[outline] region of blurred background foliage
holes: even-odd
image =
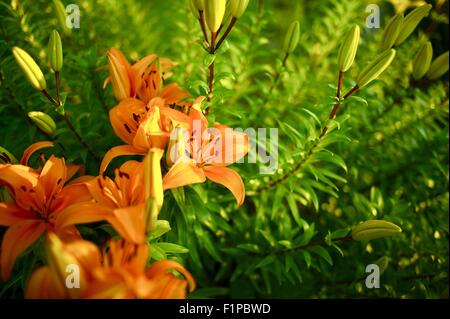
[[[448,50],[448,1],[431,1],[433,12],[399,49],[394,63],[380,79],[361,91],[341,108],[335,127],[321,142],[318,138],[334,101],[338,70],[335,59],[344,33],[354,24],[362,26],[362,39],[355,64],[344,81],[344,92],[353,85],[359,70],[377,53],[383,29],[364,28],[367,4],[376,3],[381,7],[381,27],[396,12],[408,12],[425,1],[325,0],[251,0],[248,10],[238,22],[228,41],[229,48],[216,58],[217,82],[210,119],[235,127],[279,127],[279,169],[275,175],[260,175],[258,164],[234,165],[246,183],[247,197],[244,205],[238,209],[229,193],[213,183],[168,192],[160,219],[168,219],[173,230],[151,243],[153,259],[167,258],[179,260],[194,274],[199,287],[191,298],[231,297],[236,298],[342,298],[347,297],[448,298],[448,250],[449,198],[448,81],[446,76],[425,85],[411,85],[412,60],[420,45],[429,39],[433,45],[435,57]],[[47,138],[26,117],[28,111],[45,111],[58,122],[55,153],[70,161],[85,164],[87,174],[97,175],[100,159],[108,149],[121,143],[110,127],[107,111],[115,105],[111,88],[102,89],[106,75],[106,50],[118,47],[133,61],[153,52],[178,62],[170,81],[178,82],[194,96],[205,95],[207,68],[203,61],[206,55],[199,42],[201,32],[185,1],[139,0],[96,0],[62,1],[79,4],[81,11],[81,27],[63,38],[65,64],[62,73],[62,90],[68,94],[66,109],[76,130],[92,151],[87,150],[41,96],[31,88],[13,60],[11,48],[18,45],[31,53],[45,70],[46,45],[51,30],[60,28],[50,2],[46,0],[0,0],[0,144],[18,157],[29,144]],[[401,226],[404,233],[390,238],[368,242],[346,242],[336,244],[329,240],[361,221],[377,218],[389,220]],[[28,252],[20,259],[10,282],[0,284],[1,298],[21,297],[22,288],[31,270],[42,261],[39,256]],[[301,43],[288,62],[285,70],[281,66],[283,39],[289,25],[295,18],[301,22]],[[389,263],[381,276],[381,289],[366,289],[365,284],[365,266],[387,256]],[[80,227],[86,238],[99,242],[111,231],[102,224],[94,228]],[[188,247],[189,252],[158,245],[159,240]],[[47,82],[52,83],[52,75],[46,70]]]

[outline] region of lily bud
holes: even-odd
[[[196,19],[200,19],[200,15],[199,10],[196,6],[195,4],[195,0],[190,0],[189,3],[190,9],[192,13]]]
[[[291,54],[296,48],[298,44],[300,35],[300,25],[298,20],[295,20],[290,26],[287,33],[286,34],[284,43],[284,47],[283,49],[286,54]]]
[[[153,228],[163,204],[164,196],[161,167],[161,161],[164,151],[165,150],[153,148],[148,153],[145,159],[145,185],[147,202],[146,203],[145,215],[146,231],[149,232],[153,230]]]
[[[434,80],[440,77],[446,73],[449,69],[449,50],[441,55],[432,62],[428,72],[427,74],[427,78],[431,80]]]
[[[47,238],[47,242],[45,251],[47,263],[51,274],[53,283],[58,290],[63,293],[67,293],[70,297],[77,297],[77,295],[80,295],[84,287],[79,287],[76,289],[69,289],[66,284],[67,276],[66,268],[70,265],[77,266],[80,272],[80,282],[85,282],[83,270],[80,266],[75,256],[74,256],[65,249],[64,248],[64,243],[53,233],[49,233]]]
[[[37,90],[42,91],[46,89],[46,81],[44,76],[40,68],[30,55],[22,49],[18,47],[13,47],[12,51],[16,61],[26,76],[31,85]]]
[[[195,7],[198,11],[204,11],[205,9],[205,0],[197,0],[192,0],[192,2]],[[206,0],[206,1],[210,1],[208,0]]]
[[[433,5],[428,4],[419,7],[415,9],[406,16],[403,21],[402,27],[398,36],[396,40],[395,45],[397,46],[404,42],[413,32],[423,18],[427,17]]]
[[[180,127],[175,128],[169,141],[169,142],[166,154],[166,164],[170,167],[178,160],[184,156],[187,148],[186,141],[184,134],[186,130]]]
[[[146,194],[146,198],[153,198],[159,210],[162,206],[164,197],[162,178],[161,165],[161,161],[164,151],[163,149],[152,148],[148,153],[145,159],[145,176]]]
[[[18,160],[14,157],[15,156],[11,153],[6,149],[0,146],[0,164],[14,164],[18,163]]]
[[[205,19],[208,27],[211,32],[216,33],[220,27],[224,18],[226,7],[226,0],[205,0]]]
[[[53,0],[53,5],[57,18],[59,24],[61,29],[65,35],[70,36],[72,32],[70,28],[68,28],[66,23],[67,17],[66,11],[64,6],[60,0]]]
[[[382,39],[381,48],[380,52],[383,52],[393,47],[395,43],[402,28],[403,21],[404,19],[403,14],[399,13],[392,17],[389,21],[384,30]]]
[[[230,0],[230,4],[231,14],[234,18],[240,18],[243,14],[247,8],[249,3],[249,0]]]
[[[48,115],[42,112],[37,111],[33,111],[28,113],[28,116],[39,129],[45,133],[51,136],[55,135],[56,131],[56,125],[53,119]]]
[[[344,41],[341,46],[339,51],[338,58],[338,66],[341,72],[346,72],[351,67],[354,62],[358,47],[360,38],[360,27],[356,24],[347,34]]]
[[[382,220],[370,220],[359,224],[352,229],[352,236],[353,240],[361,241],[362,240],[369,240],[387,237],[391,236],[402,231],[400,227],[392,223]]]
[[[431,43],[428,41],[422,46],[416,55],[413,61],[413,77],[416,81],[417,80],[421,79],[427,73],[430,68],[431,63],[432,61],[433,53],[433,49]]]
[[[373,61],[362,70],[359,75],[357,81],[357,86],[360,88],[368,84],[380,76],[389,66],[392,62],[397,52],[393,49],[390,49],[382,53],[377,56],[374,61]]]
[[[55,30],[53,30],[50,36],[50,37],[48,45],[48,57],[50,65],[53,71],[57,72],[61,71],[63,64],[63,53],[61,39],[59,33]]]

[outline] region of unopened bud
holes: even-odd
[[[208,0],[193,0],[191,1],[195,8],[199,11],[204,11],[205,9],[205,1],[210,1]]]
[[[387,24],[383,33],[382,41],[381,46],[381,50],[379,51],[383,52],[393,47],[395,43],[402,28],[403,21],[404,19],[403,14],[399,13],[392,17]]]
[[[398,36],[395,43],[396,47],[402,43],[411,35],[423,18],[427,17],[432,7],[430,4],[426,4],[415,9],[406,16],[403,21],[402,27]]]
[[[196,6],[195,4],[195,0],[190,0],[189,3],[190,9],[195,18],[200,19],[200,15],[199,10]]]
[[[433,80],[437,79],[446,73],[449,69],[449,50],[441,55],[432,62],[428,72],[427,74],[427,78],[431,80]]]
[[[37,90],[42,91],[46,89],[46,81],[44,76],[40,68],[30,55],[22,49],[18,47],[14,47],[12,50],[15,58],[18,64],[26,76],[31,85]]]
[[[67,15],[64,6],[60,0],[53,0],[53,5],[57,18],[59,24],[61,29],[65,35],[70,36],[71,34],[71,30],[67,25]]]
[[[286,34],[284,43],[284,47],[283,49],[286,54],[291,54],[296,48],[298,44],[300,35],[300,26],[299,21],[295,20],[290,26]]]
[[[63,53],[61,39],[59,33],[55,30],[54,29],[51,33],[48,45],[48,59],[51,67],[53,71],[57,72],[61,71],[63,64]]]
[[[359,224],[352,229],[352,236],[353,240],[361,241],[362,240],[369,240],[381,238],[388,237],[401,232],[402,231],[400,227],[392,223],[386,221],[380,220],[370,220]]]
[[[397,52],[393,49],[390,49],[382,53],[377,56],[374,61],[367,65],[360,73],[357,80],[357,86],[360,88],[368,84],[380,76],[389,66],[392,62]]]
[[[205,0],[205,18],[207,25],[211,32],[216,33],[220,27],[224,18],[226,7],[226,0]]]
[[[230,0],[230,5],[231,15],[235,18],[240,18],[243,14],[247,8],[249,3],[249,0]]]
[[[356,24],[347,34],[340,48],[338,56],[338,66],[341,72],[346,72],[351,67],[354,62],[358,47],[360,38],[360,27]]]
[[[429,41],[422,45],[420,49],[416,55],[413,61],[413,77],[416,81],[420,79],[429,71],[432,60],[433,54],[433,49],[431,44]]]
[[[42,112],[37,111],[33,111],[28,113],[28,116],[39,129],[45,133],[51,136],[55,135],[56,131],[56,125],[53,119],[48,115]]]
[[[76,265],[80,271],[80,282],[84,284],[85,280],[84,273],[78,262],[77,258],[75,256],[65,249],[64,244],[54,233],[49,233],[47,239],[45,248],[46,260],[56,289],[62,292],[66,292],[70,296],[76,297],[80,295],[84,287],[79,287],[79,289],[69,289],[66,285],[66,280],[67,274],[66,270],[69,265]]]

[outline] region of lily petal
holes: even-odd
[[[145,205],[140,205],[136,206],[130,206],[130,207],[114,209],[111,215],[107,218],[108,222],[112,225],[121,236],[123,238],[128,241],[136,244],[140,244],[144,243],[146,239],[145,232],[145,222],[144,217],[145,209]]]
[[[46,225],[40,221],[34,220],[24,220],[16,223],[7,229],[2,241],[1,268],[2,277],[5,282],[8,279],[15,262],[17,258],[41,236],[46,229]]]
[[[39,179],[39,183],[44,189],[46,198],[49,199],[56,193],[58,193],[63,187],[66,181],[67,175],[67,170],[64,159],[58,158],[52,155],[48,161],[45,164],[40,174]]]
[[[29,219],[34,219],[34,216],[28,211],[24,210],[20,207],[14,203],[2,203],[4,202],[0,203],[0,225],[3,226],[10,226],[18,222]]]
[[[41,141],[43,142],[38,142],[31,145],[25,150],[22,157],[20,161],[20,164],[24,165],[28,165],[29,158],[37,151],[46,148],[53,147],[54,145],[54,143],[49,141]]]
[[[214,182],[222,185],[229,189],[232,193],[236,199],[238,205],[242,205],[244,201],[245,197],[245,187],[240,175],[233,170],[229,168],[220,166],[207,166],[203,168],[205,174],[207,178]]]
[[[164,190],[176,188],[192,184],[203,183],[206,179],[203,170],[193,163],[186,163],[181,161],[173,165],[172,167],[163,178],[163,184]]]
[[[161,93],[161,98],[165,100],[166,104],[170,104],[178,102],[190,96],[189,93],[184,90],[176,83],[172,83],[167,85],[163,88],[163,89]]]
[[[59,232],[66,227],[71,225],[91,223],[106,220],[107,217],[111,215],[111,209],[96,203],[90,201],[76,204],[68,207],[62,211],[57,215],[55,227],[58,233]]]
[[[137,121],[142,116],[144,116],[146,104],[141,101],[133,98],[128,98],[123,100],[109,112],[109,118],[112,126],[115,133],[121,140],[130,145],[131,145],[137,129],[136,129],[139,124]]]
[[[146,152],[129,145],[121,145],[123,146],[118,146],[114,147],[107,152],[104,157],[101,164],[100,169],[100,174],[103,174],[111,161],[115,158],[120,156],[129,155],[144,155],[147,153]]]

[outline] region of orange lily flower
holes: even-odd
[[[5,185],[10,192],[13,202],[0,202],[0,225],[8,227],[3,238],[1,249],[1,268],[2,278],[7,281],[16,259],[46,231],[54,231],[56,222],[61,212],[67,207],[79,201],[87,200],[91,197],[82,183],[85,179],[84,177],[65,185],[72,177],[80,167],[73,165],[66,166],[64,159],[51,156],[41,169],[37,170],[26,166],[31,155],[39,149],[53,146],[52,142],[40,142],[30,146],[25,152],[19,164],[0,164],[0,186]],[[69,225],[58,230],[58,236],[67,240],[79,237],[77,229],[73,225]]]
[[[49,234],[48,241],[49,250],[47,255],[48,265],[37,269],[32,275],[27,285],[26,298],[143,298],[147,299],[164,298],[186,298],[187,290],[192,291],[195,287],[195,283],[190,273],[179,264],[173,261],[157,261],[147,268],[147,264],[149,257],[149,249],[146,244],[136,245],[122,241],[110,241],[108,253],[104,250],[103,255],[96,246],[89,242],[81,240],[69,243],[62,243],[54,234]],[[67,264],[78,265],[80,272],[79,288],[67,288],[65,284]],[[185,279],[181,279],[168,271],[176,271],[183,275]]]
[[[189,156],[186,156],[184,151],[179,152],[183,155],[175,160],[175,164],[170,169],[163,179],[164,190],[175,188],[191,184],[204,182],[207,178],[212,181],[222,185],[229,189],[236,198],[238,205],[243,204],[245,197],[245,189],[244,184],[239,174],[227,166],[239,160],[247,154],[248,150],[248,136],[243,133],[233,131],[222,125],[217,125],[213,128],[208,128],[208,122],[200,108],[201,102],[204,98],[198,98],[192,107],[189,114],[191,121],[189,136],[189,141],[183,140],[182,145],[176,146],[189,150]],[[168,153],[173,152],[173,150],[168,150]]]
[[[175,123],[186,123],[187,127],[190,120],[188,116],[180,112],[167,107],[163,106],[164,102],[161,98],[153,98],[147,106],[141,101],[134,99],[125,99],[110,112],[110,117],[113,128],[115,132],[127,145],[123,145],[114,147],[106,153],[102,162],[99,173],[103,173],[112,159],[119,156],[126,155],[145,155],[151,148],[165,149],[169,138],[170,132]]]
[[[144,177],[144,168],[143,164],[135,161],[128,161],[115,170],[115,179],[100,176],[84,182],[93,200],[80,202],[69,207],[63,211],[57,221],[56,225],[57,229],[63,229],[72,224],[78,223],[84,218],[108,221],[120,235],[120,236],[128,241],[138,244],[144,243],[146,238],[145,209],[145,205],[146,199]]]
[[[127,98],[138,98],[147,104],[153,97],[161,97],[167,105],[177,102],[189,96],[187,92],[183,90],[175,83],[163,87],[163,80],[168,77],[166,73],[176,64],[168,59],[160,58],[154,54],[144,57],[133,65],[130,64],[121,52],[117,49],[113,48],[107,53],[108,59],[108,66],[110,77],[106,80],[105,84],[109,81],[111,81],[116,99],[120,101]]]

